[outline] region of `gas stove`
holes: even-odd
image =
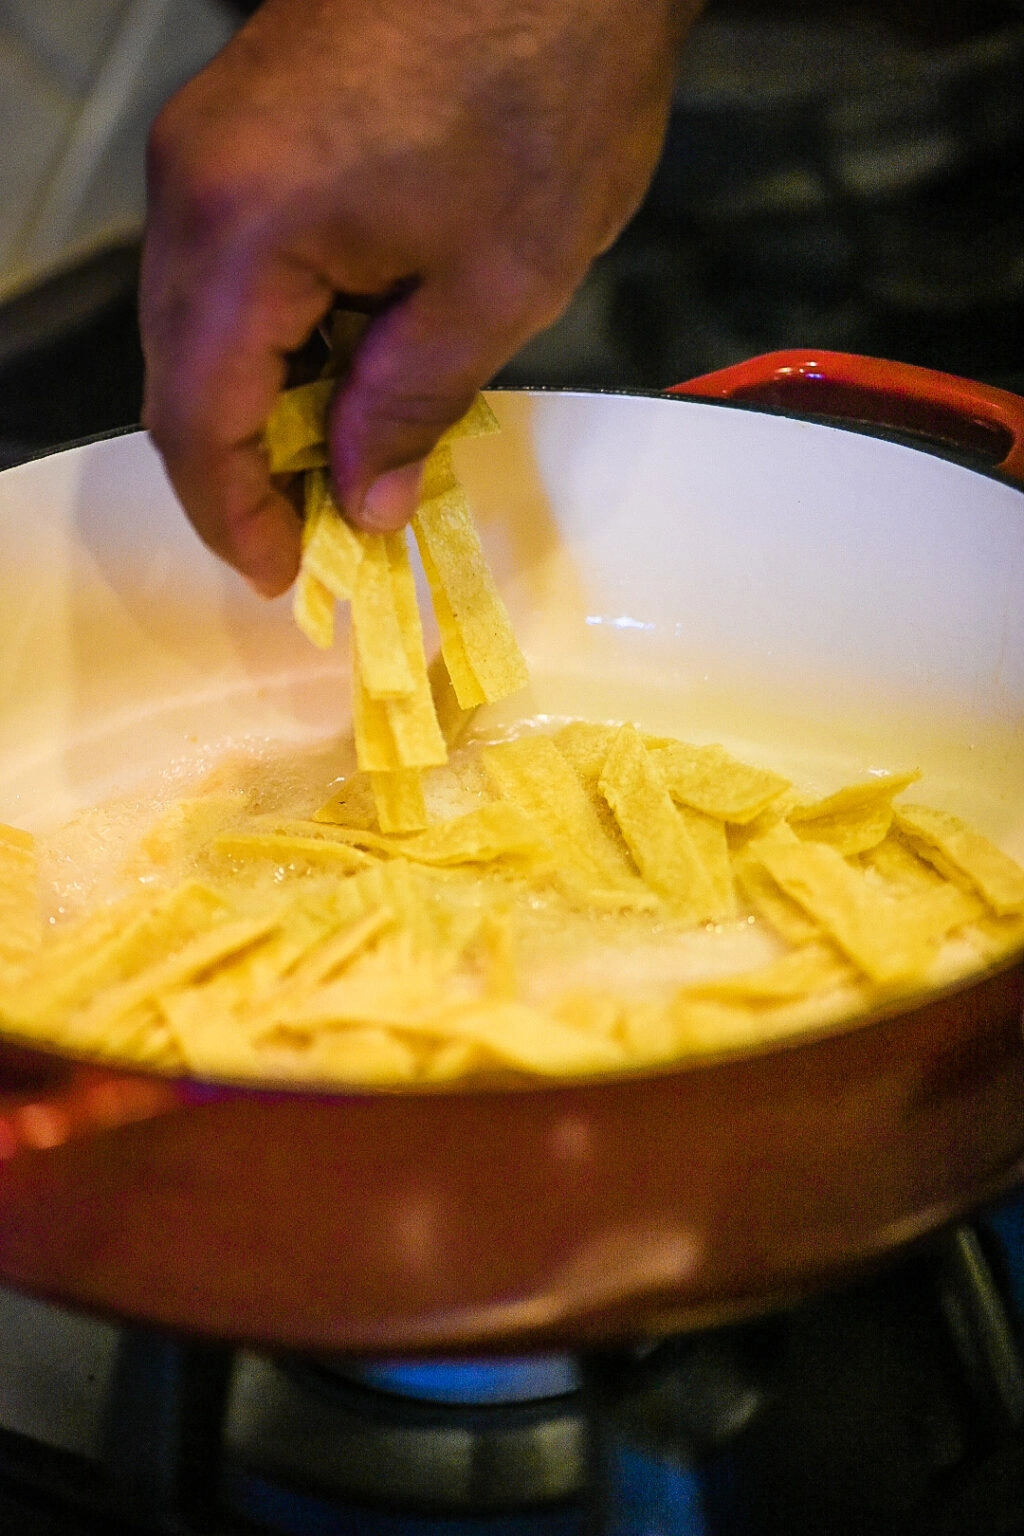
[[[526,1536],[947,1536],[1024,1533],[1024,1192],[919,1246],[880,1271],[758,1322],[597,1353],[486,1360],[367,1361],[299,1358],[170,1337],[68,1312],[9,1291],[0,1292],[0,1529],[24,1536],[243,1536]]]

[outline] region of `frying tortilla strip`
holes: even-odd
[[[334,613],[335,599],[330,590],[311,571],[300,568],[293,592],[292,609],[294,621],[302,633],[319,649],[329,650],[334,642]]]
[[[410,835],[385,835],[371,830],[299,821],[267,819],[267,829],[293,836],[319,836],[359,848],[375,850],[394,858],[402,858],[429,865],[452,865],[485,863],[507,857],[548,858],[548,845],[542,827],[515,804],[501,801],[481,806]]]
[[[773,1003],[803,997],[814,991],[829,991],[836,987],[850,984],[856,980],[858,973],[831,943],[812,942],[795,949],[764,965],[750,971],[717,977],[686,986],[683,990],[687,998],[714,998],[753,1005]]]
[[[679,916],[696,923],[729,915],[722,908],[722,893],[717,890],[692,833],[672,801],[655,764],[634,727],[628,724],[619,729],[598,784],[613,812],[627,844],[648,887],[670,902]]]
[[[413,687],[407,696],[385,700],[388,724],[399,768],[421,768],[442,765],[447,759],[447,747],[437,719],[427,666],[415,582],[404,532],[384,536],[391,580],[391,588],[402,647]]]
[[[944,883],[944,878],[934,867],[921,857],[899,833],[891,830],[882,841],[865,853],[861,861],[865,868],[876,872],[895,894],[910,894],[917,891],[931,889]]]
[[[370,861],[369,856],[345,842],[320,836],[306,836],[277,831],[225,832],[213,839],[211,852],[236,861],[269,860],[278,865],[325,866],[349,873],[366,866]]]
[[[710,816],[741,825],[748,823],[789,787],[791,783],[779,774],[742,763],[718,745],[695,746],[680,741],[651,749],[651,755],[673,800]]]
[[[748,856],[745,852],[733,858],[734,877],[740,896],[756,916],[767,922],[781,938],[794,945],[803,945],[820,936],[822,926],[796,902],[786,894],[757,858]]]
[[[25,978],[3,1002],[2,1012],[21,1028],[44,1033],[58,1015],[83,1005],[107,987],[115,986],[210,927],[214,923],[230,915],[230,907],[220,895],[198,881],[187,881],[159,897],[147,892],[112,905],[96,916],[72,927],[54,944],[45,946]]]
[[[592,801],[574,771],[550,737],[538,733],[484,749],[482,759],[489,778],[503,798],[518,806],[551,842],[551,849],[575,893],[584,898],[588,889],[609,893],[622,895],[642,894],[641,886],[624,853],[606,834]]]
[[[955,887],[936,892],[942,902],[925,906],[932,892],[896,902],[873,887],[862,872],[848,864],[836,850],[823,844],[795,840],[792,844],[771,836],[751,846],[750,855],[759,858],[782,889],[816,919],[845,954],[872,980],[882,985],[923,980],[946,934],[972,917],[968,907],[956,899]]]
[[[355,583],[351,602],[354,642],[363,686],[373,700],[388,700],[411,694],[416,686],[407,650],[406,638],[398,614],[392,577],[392,561],[386,536],[382,534],[365,534],[362,539],[363,554],[355,573]],[[415,626],[419,627],[418,609]]]
[[[900,806],[896,812],[896,823],[899,829],[921,855],[943,873],[976,889],[997,916],[1006,916],[1024,912],[1024,869],[986,838],[949,813],[916,805]]]
[[[555,733],[554,740],[559,749],[573,767],[587,788],[592,792],[597,792],[600,778],[608,753],[620,727],[615,725],[593,723],[584,721],[571,721]]]
[[[326,428],[328,408],[336,381],[329,379],[322,379],[282,392],[278,397],[264,430],[264,439],[271,474],[292,473],[328,463]]]
[[[424,473],[421,501],[412,524],[433,598],[445,658],[460,705],[468,709],[481,702],[496,702],[526,686],[528,679],[525,661],[514,637],[509,617],[486,563],[464,493],[456,477],[449,448],[441,444],[429,457]]]
[[[276,915],[230,919],[194,936],[173,952],[161,957],[131,977],[99,994],[89,1005],[66,1021],[63,1033],[65,1041],[83,1048],[109,1048],[114,1040],[119,1022],[133,1010],[157,997],[166,990],[180,987],[257,944],[277,926]]]
[[[35,840],[31,834],[0,823],[0,960],[6,964],[18,964],[38,950],[42,941],[42,922],[38,891],[38,876]]]
[[[422,772],[419,768],[405,768],[390,772],[369,774],[376,811],[377,822],[383,833],[411,833],[426,827],[428,823],[427,809],[423,791]]]
[[[331,798],[315,812],[312,819],[317,822],[363,829],[377,829],[376,806],[373,794],[371,776],[361,771],[356,771],[336,786]]]
[[[845,788],[817,802],[794,805],[787,813],[787,819],[799,837],[828,844],[845,857],[851,857],[870,850],[882,842],[888,833],[893,819],[893,797],[920,778],[920,771],[880,776]]]
[[[469,408],[462,418],[445,431],[439,441],[445,445],[460,439],[476,438],[497,433],[502,429],[484,395],[477,394]]]
[[[724,821],[686,805],[677,805],[676,810],[691,838],[711,884],[714,910],[722,920],[735,917],[737,909],[736,890]]]
[[[364,553],[364,539],[345,520],[334,499],[328,472],[314,469],[305,476],[304,517],[302,540],[302,569],[319,580],[340,601],[350,601],[355,590],[358,572]]]

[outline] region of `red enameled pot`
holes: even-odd
[[[914,998],[887,1013],[748,1052],[608,1081],[376,1093],[175,1080],[70,1060],[9,1039],[0,1050],[0,1280],[41,1295],[164,1327],[291,1348],[386,1354],[511,1350],[690,1328],[752,1313],[831,1281],[960,1213],[1024,1176],[1024,964],[1018,955],[940,995]],[[836,770],[921,766],[921,798],[958,812],[1024,859],[1024,401],[921,369],[827,354],[787,353],[746,363],[661,396],[558,393],[494,394],[502,437],[462,446],[461,468],[534,674],[527,713],[621,718],[735,746],[810,780]],[[0,704],[0,820],[39,828],[160,768],[258,738],[302,747],[343,734],[349,711],[343,654],[314,654],[292,627],[287,601],[263,605],[194,540],[142,433],[70,449],[0,475],[4,554]],[[966,468],[962,448],[987,462]]]

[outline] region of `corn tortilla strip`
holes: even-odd
[[[39,900],[37,860],[34,837],[18,829],[0,823],[0,961],[17,964],[39,950],[42,940],[42,920]]]
[[[194,936],[175,951],[162,957],[132,977],[100,994],[82,1011],[67,1020],[67,1038],[82,1044],[100,1045],[110,1042],[116,1022],[131,1010],[154,999],[162,992],[182,986],[256,944],[270,934],[277,924],[275,916],[259,918],[230,919]]]
[[[318,1032],[313,1038],[304,1062],[304,1075],[367,1085],[414,1081],[422,1075],[423,1056],[413,1046],[399,1038],[392,1030],[373,1028],[350,1028]]]
[[[139,850],[150,860],[159,864],[168,864],[174,859],[194,855],[218,833],[236,824],[245,814],[249,806],[249,798],[243,791],[235,793],[185,797],[170,804],[151,826],[140,841]]]
[[[724,821],[685,805],[677,805],[676,810],[688,832],[711,883],[714,911],[723,919],[735,917],[737,909],[736,890]]]
[[[559,749],[575,770],[586,787],[592,792],[596,792],[608,753],[620,727],[616,725],[598,724],[582,721],[572,721],[555,733],[554,740]]]
[[[363,686],[373,700],[388,700],[412,693],[415,683],[396,607],[391,561],[385,535],[368,534],[363,537],[363,556],[358,566],[351,604],[354,640]]]
[[[921,778],[920,769],[896,774],[878,774],[844,787],[828,796],[813,802],[798,803],[789,809],[787,817],[791,824],[811,821],[826,817],[840,816],[872,806],[879,802],[891,801],[894,796]]]
[[[407,835],[388,835],[362,829],[302,822],[279,822],[271,817],[269,827],[289,835],[306,836],[301,829],[310,828],[310,834],[424,864],[449,865],[485,863],[505,857],[547,856],[548,848],[543,829],[514,803],[495,802],[477,808],[423,830]]]
[[[872,887],[861,870],[851,867],[835,850],[823,844],[797,841],[790,846],[779,840],[767,839],[751,848],[783,890],[819,922],[836,944],[871,980],[884,985],[923,979],[946,932],[939,920],[922,921],[908,903],[897,903]]]
[[[376,805],[373,793],[371,775],[357,770],[335,788],[331,798],[314,813],[313,820],[322,823],[362,829],[377,829]]]
[[[421,560],[430,592],[441,643],[441,654],[458,708],[470,713],[487,701],[486,695],[470,664],[464,639],[445,592],[441,577],[424,540],[417,536]]]
[[[473,719],[478,706],[464,707],[460,704],[442,652],[438,652],[428,666],[428,679],[438,724],[447,747],[450,751],[461,741]],[[473,686],[478,689],[474,678]],[[479,702],[483,703],[482,693]]]
[[[385,547],[389,564],[394,608],[407,665],[413,686],[408,696],[385,700],[387,718],[399,768],[421,768],[442,765],[447,759],[447,746],[438,723],[427,667],[416,589],[405,533],[385,535]]]
[[[216,855],[235,860],[270,860],[279,865],[297,864],[334,867],[345,873],[353,872],[369,863],[369,856],[345,842],[320,836],[303,836],[280,832],[226,832],[214,838],[211,849]]]
[[[701,746],[673,742],[651,749],[651,755],[673,800],[711,816],[740,825],[749,823],[790,786],[790,781],[773,772],[741,763],[717,744]]]
[[[500,795],[523,811],[552,841],[552,851],[577,889],[616,890],[635,892],[640,883],[631,869],[625,852],[612,841],[602,826],[594,805],[576,774],[550,737],[540,734],[526,736],[485,749],[481,755],[487,773]]]
[[[682,993],[685,998],[712,998],[755,1005],[766,1004],[803,997],[814,991],[824,991],[853,983],[859,974],[831,943],[811,942],[753,970],[714,978],[686,986]]]
[[[305,516],[302,539],[302,569],[318,579],[340,601],[351,601],[364,551],[363,539],[344,519],[334,499],[328,473],[317,470],[307,474],[305,480]]]
[[[525,661],[514,637],[509,617],[486,563],[478,534],[472,521],[465,495],[455,477],[449,449],[442,446],[431,455],[424,474],[422,499],[412,523],[435,604],[444,652],[451,649],[450,634],[446,637],[437,607],[439,597],[460,640],[466,663],[487,702],[495,702],[527,686],[528,677]],[[451,674],[461,706],[470,707],[480,701],[475,697],[464,697],[455,671]]]
[[[357,762],[361,770],[367,773],[394,772],[406,765],[400,761],[392,733],[386,701],[372,699],[364,686],[357,656],[353,647],[351,666],[353,725]]]
[[[900,831],[923,857],[944,873],[950,870],[977,890],[997,916],[1006,916],[1024,912],[1024,869],[1000,849],[956,817],[924,806],[910,805],[897,808],[896,823]]]
[[[326,424],[328,408],[335,385],[334,380],[318,380],[283,392],[279,395],[264,430],[264,440],[269,459],[269,467],[272,474],[288,473],[327,463]]]
[[[740,896],[758,918],[763,919],[781,938],[794,945],[803,945],[821,935],[821,925],[796,902],[784,892],[758,859],[744,854],[733,859],[734,876]]]
[[[231,913],[223,897],[197,881],[187,881],[157,898],[150,892],[129,899],[70,929],[57,944],[43,946],[32,970],[5,1003],[5,1013],[21,1026],[36,1027],[60,1012],[83,1005],[104,989],[118,984]]]
[[[446,445],[450,442],[465,438],[474,438],[497,433],[501,428],[491,408],[483,395],[477,394],[466,413],[451,427],[446,430],[439,441]]]
[[[310,642],[320,649],[330,649],[334,641],[334,596],[324,584],[309,571],[300,568],[293,592],[292,610],[295,623]]]
[[[944,883],[944,877],[906,842],[899,833],[890,830],[886,837],[864,855],[861,862],[866,869],[875,871],[896,894],[909,894],[915,891],[934,888]]]
[[[892,825],[893,809],[891,802],[880,798],[875,803],[842,813],[799,820],[791,820],[792,828],[802,840],[824,843],[833,848],[846,859],[870,851],[885,839]]]
[[[673,803],[656,767],[635,728],[627,724],[620,729],[609,752],[599,785],[613,812],[627,844],[648,886],[670,903],[679,916],[697,923],[728,915],[720,910],[718,894],[691,832]]]
[[[920,778],[919,770],[907,773],[880,775],[847,787],[816,802],[795,804],[787,813],[787,819],[800,838],[826,843],[847,858],[869,851],[883,841],[891,828],[893,813],[892,798]]]
[[[370,779],[376,810],[377,823],[384,833],[405,833],[417,831],[427,826],[428,818],[422,783],[422,771],[416,767],[387,772],[370,774]]]

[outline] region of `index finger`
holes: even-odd
[[[331,286],[311,270],[274,262],[265,267],[239,247],[203,258],[154,222],[146,235],[140,297],[140,320],[146,364],[144,422],[162,456],[172,484],[200,537],[265,596],[276,596],[290,585],[299,567],[300,523],[292,504],[271,482],[261,433],[284,380],[286,354],[300,346],[330,306]]]

